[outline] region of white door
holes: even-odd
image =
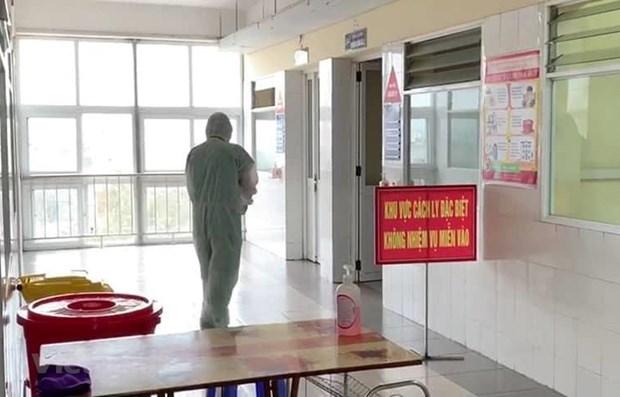
[[[374,258],[374,191],[382,179],[382,131],[383,127],[382,82],[382,70],[380,61],[358,64],[357,83],[358,107],[357,150],[356,187],[356,254],[356,264],[358,280],[364,282],[382,280],[382,269],[376,266]]]
[[[319,80],[317,73],[307,75],[305,82],[305,118],[306,176],[306,197],[304,253],[305,258],[314,262],[320,262],[319,257],[319,205],[318,194],[320,174],[319,165],[319,157],[320,153],[319,146]]]

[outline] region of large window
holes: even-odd
[[[551,150],[549,196],[549,215],[561,218],[592,222],[602,225],[620,226],[620,134],[617,127],[620,123],[619,101],[617,95],[620,85],[620,1],[603,0],[551,8],[549,59],[547,71],[551,87],[552,102],[551,117]]]
[[[476,83],[473,88],[435,89],[429,92],[420,92],[409,95],[409,132],[410,139],[409,152],[410,174],[413,183],[451,183],[462,182],[462,176],[479,170],[479,121],[480,89]],[[452,176],[455,173],[459,176],[456,180]]]
[[[19,91],[24,189],[25,243],[60,242],[77,247],[90,239],[130,242],[171,238],[187,238],[191,231],[190,210],[183,173],[187,154],[192,147],[205,140],[206,119],[217,110],[230,115],[233,126],[233,142],[240,143],[238,130],[241,113],[241,58],[239,54],[222,52],[216,47],[198,44],[148,42],[128,40],[91,40],[22,38],[18,40]]]
[[[479,108],[479,88],[455,90],[447,92],[448,124],[448,168],[474,169],[478,169],[479,165],[479,121],[480,117]]]
[[[75,118],[37,118],[33,117],[28,119],[28,166],[27,170],[33,173],[41,172],[54,173],[72,173],[78,171],[77,152],[77,123]]]

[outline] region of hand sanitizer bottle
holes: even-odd
[[[361,293],[359,288],[353,281],[352,267],[349,264],[344,266],[345,273],[342,284],[337,287],[336,292],[337,326],[338,334],[342,336],[358,336],[361,332]]]

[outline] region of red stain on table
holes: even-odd
[[[370,350],[354,351],[350,353],[362,359],[385,359],[389,356],[389,352],[385,349],[380,349],[376,350]]]
[[[340,338],[336,335],[329,335],[320,337],[292,340],[278,340],[260,343],[242,344],[231,346],[225,346],[213,347],[202,355],[213,357],[224,357],[234,355],[247,356],[264,355],[297,350],[312,349],[331,347],[342,347],[360,344],[374,343],[384,341],[384,339],[379,335],[372,332],[353,337]]]
[[[336,332],[335,320],[317,320],[313,321],[310,321],[299,323],[295,325],[297,328],[307,332],[315,333],[320,335],[324,335],[335,334]]]
[[[242,359],[242,360],[246,367],[252,371],[264,371],[266,370],[272,372],[294,372],[307,371],[312,368],[312,363],[307,360],[298,357],[290,356],[281,356],[277,357],[255,357]]]

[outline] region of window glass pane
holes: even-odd
[[[410,98],[410,104],[411,108],[417,108],[432,107],[433,105],[432,101],[433,97],[433,93],[422,93],[424,94],[419,94],[411,95]]]
[[[105,42],[79,42],[80,104],[94,106],[134,106],[134,87],[133,52],[131,43]]]
[[[424,118],[412,118],[410,125],[410,162],[412,165],[427,164],[429,159],[428,158],[428,121]]]
[[[69,188],[57,185],[51,188],[34,188],[29,192],[31,204],[32,229],[28,237],[33,238],[46,238],[71,237],[79,235],[79,219],[78,212],[79,204],[77,188]]]
[[[584,67],[603,66],[617,63],[620,53],[620,10],[614,10],[612,6],[609,10],[582,16],[574,15],[576,18],[563,18],[550,24],[550,39],[556,43],[551,46],[554,58],[551,63],[558,66],[556,71],[560,71]],[[605,3],[614,3],[618,0],[599,0],[597,1],[584,1],[574,4],[558,7],[556,12],[565,16],[573,12],[577,13],[596,7],[605,7]],[[556,42],[555,38],[562,38]]]
[[[240,54],[231,52],[221,52],[217,47],[211,46],[197,46],[192,47],[193,97],[193,106],[198,107],[241,107],[241,75]]]
[[[467,89],[452,91],[450,92],[451,97],[450,110],[474,110],[478,111],[479,107],[479,97],[480,91],[478,87],[473,89]]]
[[[477,169],[479,158],[478,150],[479,146],[479,124],[478,113],[469,115],[452,114],[449,118],[449,146],[448,151],[449,155],[448,164],[449,167],[458,168]]]
[[[140,44],[137,48],[138,78],[138,94],[139,106],[156,107],[189,107],[189,50],[187,46],[179,45],[166,45]]]
[[[52,173],[77,172],[76,124],[76,120],[71,118],[28,118],[28,159],[29,171],[33,173]]]
[[[191,207],[184,179],[169,179],[164,183],[149,183],[145,188],[146,193],[145,198],[146,213],[145,224],[146,233],[184,233],[191,232]]]
[[[133,169],[133,119],[131,115],[125,114],[85,114],[82,119],[82,141],[83,149],[82,153],[83,173],[131,173]]]
[[[617,93],[620,89],[620,74],[602,76],[575,78],[554,82],[553,99],[554,107],[552,116],[551,213],[560,216],[615,225],[620,225],[620,205],[618,205],[620,194],[620,136],[617,128],[613,127],[620,124],[620,113],[618,109]]]
[[[193,142],[193,146],[195,146],[206,141],[206,129],[207,119],[198,119],[194,121]],[[237,118],[230,118],[233,129],[230,143],[239,144],[237,129]]]
[[[35,105],[76,105],[76,97],[75,44],[71,41],[39,40],[22,39],[19,44],[20,99],[22,104]]]
[[[185,167],[185,162],[191,146],[190,141],[190,124],[189,120],[177,119],[148,119],[144,121],[145,159],[145,171],[183,171]]]
[[[134,196],[134,185],[129,177],[100,177],[93,178],[92,182],[84,185],[84,190],[87,215],[84,235],[95,235],[99,236],[112,235],[126,235],[134,232],[134,213],[135,209]]]

